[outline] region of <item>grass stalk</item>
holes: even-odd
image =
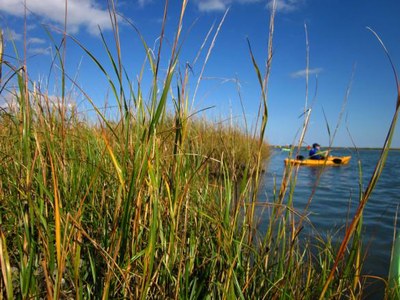
[[[5,291],[7,299],[14,299],[13,289],[12,278],[12,272],[11,270],[9,257],[7,249],[7,245],[5,236],[3,232],[0,227],[0,262],[2,273],[3,280],[5,287]]]

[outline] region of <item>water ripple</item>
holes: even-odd
[[[380,154],[379,150],[361,150],[358,157],[355,152],[351,152],[352,159],[349,165],[337,167],[326,167],[321,175],[309,209],[311,213],[310,220],[319,233],[324,232],[335,232],[340,228],[344,228],[354,214],[358,204],[360,192],[360,173],[358,162],[360,160],[362,178],[361,183],[363,190],[367,186]],[[400,151],[393,151],[389,153],[386,165],[365,209],[363,220],[364,224],[364,242],[367,252],[367,256],[364,267],[364,271],[379,276],[387,276],[397,207],[400,203]],[[316,180],[322,168],[301,167],[299,171],[294,196],[294,205],[296,209],[303,210],[316,184]],[[265,175],[260,195],[261,201],[268,201],[272,200],[274,178],[279,186],[284,168],[283,161],[287,154],[276,150],[268,166],[268,171]],[[338,156],[349,155],[349,150],[338,150],[333,153]]]

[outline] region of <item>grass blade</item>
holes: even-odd
[[[3,281],[5,285],[6,290],[5,290],[7,298],[7,299],[11,300],[14,299],[13,291],[12,278],[12,273],[10,265],[9,255],[8,255],[6,239],[3,231],[1,227],[0,228],[0,262],[2,273]]]

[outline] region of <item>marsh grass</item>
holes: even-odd
[[[282,182],[276,184],[276,191],[271,202],[260,203],[257,196],[269,149],[264,140],[268,117],[267,95],[272,59],[272,47],[274,27],[274,8],[270,20],[270,33],[265,70],[258,65],[249,45],[250,55],[261,90],[259,128],[251,133],[224,122],[212,123],[189,112],[190,97],[187,93],[190,77],[189,69],[178,70],[182,25],[187,2],[183,1],[167,70],[161,79],[160,66],[168,1],[161,30],[158,54],[154,57],[136,27],[152,76],[151,93],[141,91],[141,70],[137,87],[123,68],[116,11],[109,9],[115,35],[113,46],[101,35],[108,61],[101,62],[78,40],[63,33],[63,44],[69,37],[90,58],[107,80],[117,104],[117,117],[111,121],[82,88],[65,71],[65,47],[56,46],[55,58],[61,69],[61,95],[56,101],[36,82],[32,81],[24,66],[1,60],[1,68],[7,68],[6,78],[1,78],[1,91],[13,93],[13,105],[0,113],[1,142],[0,147],[0,256],[2,297],[9,299],[19,298],[132,299],[271,299],[362,298],[363,278],[360,273],[362,212],[383,165],[394,127],[390,129],[380,163],[366,190],[360,197],[360,207],[350,225],[340,248],[332,243],[330,237],[300,240],[302,226],[312,226],[304,212],[295,211],[293,195],[296,182],[296,167],[287,166]],[[66,105],[66,81],[73,84],[92,106],[96,113],[98,123],[87,122],[75,108]],[[268,220],[266,232],[260,231],[258,225],[261,217]],[[16,78],[17,89],[9,88],[10,78]],[[258,215],[261,208],[269,212],[268,217]],[[212,39],[214,43],[223,21]],[[167,109],[170,100],[173,110]]]

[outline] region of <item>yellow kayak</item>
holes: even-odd
[[[344,165],[348,164],[351,158],[351,156],[344,156],[340,157],[336,156],[329,156],[325,159],[319,160],[300,157],[296,159],[287,158],[284,160],[285,164],[286,165],[290,163],[290,164],[295,165],[318,166],[335,166]]]

